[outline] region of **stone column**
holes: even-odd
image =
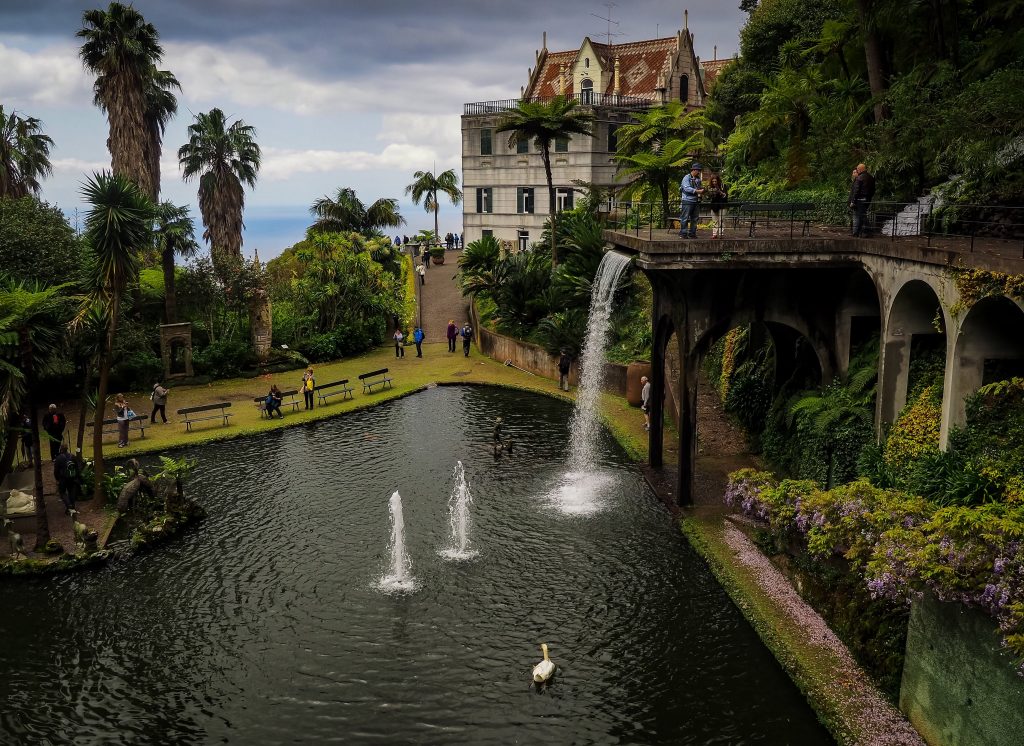
[[[662,339],[663,333],[659,326],[659,320],[656,315],[654,327],[651,361],[651,374],[650,378],[651,390],[649,405],[650,425],[648,436],[649,440],[649,463],[651,467],[659,468],[663,465],[664,422],[665,378],[665,349],[667,340]],[[656,302],[653,307],[659,308]]]
[[[676,492],[678,505],[692,506],[694,495],[694,478],[697,447],[697,418],[698,356],[689,350],[686,340],[690,338],[688,333],[679,335],[683,365],[679,384],[680,402],[680,421],[679,426],[680,442]]]
[[[261,363],[267,360],[272,343],[272,313],[271,302],[265,290],[256,289],[250,309],[250,323],[252,347],[257,358]]]

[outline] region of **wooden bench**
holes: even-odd
[[[790,235],[792,239],[795,222],[800,222],[802,226],[801,236],[806,236],[809,231],[811,217],[810,213],[815,209],[814,203],[744,203],[739,205],[738,212],[748,214],[750,223],[748,237],[754,238],[758,222],[763,222],[765,227],[769,227],[772,216],[784,219],[788,216],[790,223]],[[736,214],[737,222],[740,216]],[[797,213],[802,213],[798,218]]]
[[[374,386],[379,385],[383,388],[392,386],[391,378],[386,376],[390,369],[385,368],[359,375],[358,378],[362,381],[363,389],[363,393],[372,392]]]
[[[292,406],[293,412],[297,411],[302,402],[297,399],[298,390],[281,391],[282,400],[281,407]],[[267,395],[260,397],[255,397],[253,401],[258,409],[261,417],[267,416],[266,403]]]
[[[129,432],[135,431],[140,433],[141,438],[145,439],[145,433],[146,423],[149,419],[149,415],[137,415],[129,419]],[[104,419],[102,423],[103,429],[102,431],[103,435],[118,435],[117,418],[110,419]],[[86,424],[91,428],[94,427],[95,422],[91,421]]]
[[[185,416],[184,422],[188,433],[191,431],[191,426],[196,422],[211,420],[222,419],[224,427],[229,424],[229,418],[233,415],[225,410],[231,406],[231,402],[223,402],[207,405],[178,409],[176,414]],[[216,409],[218,413],[197,417],[191,415],[215,411]]]
[[[343,379],[338,381],[325,384],[314,387],[317,394],[320,406],[326,405],[329,398],[335,395],[341,395],[345,398],[353,399],[353,388],[348,386],[349,379]],[[336,387],[337,390],[324,392],[327,389],[331,389]]]

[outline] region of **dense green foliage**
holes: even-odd
[[[77,279],[82,257],[81,243],[61,211],[32,197],[17,199],[0,199],[0,271],[12,277],[29,281],[37,280],[49,284],[59,284]]]
[[[710,95],[707,113],[724,134],[725,174],[732,198],[778,200],[785,191],[800,189],[821,207],[826,197],[843,210],[850,169],[862,160],[879,178],[879,198],[904,200],[950,181],[943,189],[948,202],[991,204],[1018,203],[1024,187],[1024,151],[1019,142],[1024,130],[1024,11],[1020,0],[972,0],[956,3],[921,3],[896,0],[764,0],[749,7],[750,15],[741,33],[740,59],[721,73]]]
[[[547,234],[528,251],[515,252],[491,236],[468,244],[459,261],[460,269],[458,278],[464,293],[474,297],[483,322],[503,333],[540,344],[553,354],[565,350],[577,358],[584,342],[593,280],[604,254],[600,221],[582,206],[562,214],[556,229],[556,240],[561,263],[553,269]],[[612,338],[607,356],[612,360],[625,362],[648,357],[651,343],[649,315],[651,300],[650,285],[640,273],[633,273],[618,289],[612,319]]]

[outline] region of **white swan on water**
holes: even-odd
[[[533,670],[533,678],[534,682],[539,683],[545,682],[551,678],[555,671],[556,666],[550,659],[548,653],[548,647],[546,643],[542,643],[541,648],[543,652],[543,660],[536,665]]]

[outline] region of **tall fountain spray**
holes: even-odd
[[[390,566],[388,571],[382,578],[380,582],[381,589],[388,591],[409,591],[414,589],[415,583],[411,574],[412,564],[405,548],[403,507],[399,492],[395,490],[389,501],[389,508],[392,526],[391,537],[389,544],[390,554]]]
[[[470,520],[469,507],[472,502],[472,496],[465,475],[464,465],[458,460],[453,473],[454,483],[449,500],[449,514],[451,530],[451,534],[449,546],[441,551],[441,555],[452,560],[464,560],[469,559],[477,555],[476,551],[471,549],[469,537],[470,529]]]
[[[575,406],[570,422],[569,474],[553,499],[557,507],[565,513],[589,514],[601,508],[601,503],[595,494],[602,478],[593,470],[597,460],[596,443],[600,431],[599,404],[605,373],[605,350],[611,325],[612,299],[623,274],[630,263],[629,257],[610,250],[604,255],[592,284],[592,295],[586,336],[580,363],[581,370]]]

